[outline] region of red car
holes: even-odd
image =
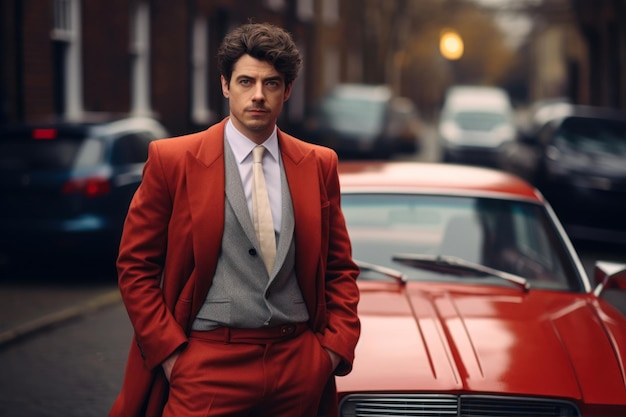
[[[411,162],[345,162],[339,163],[343,207],[353,247],[353,255],[361,267],[359,312],[362,322],[362,333],[352,373],[337,379],[341,417],[408,416],[515,417],[579,416],[588,417],[626,417],[626,320],[624,306],[626,283],[626,265],[597,263],[594,283],[589,279],[571,243],[550,206],[536,189],[516,176],[487,168]]]

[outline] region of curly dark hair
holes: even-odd
[[[226,35],[217,52],[217,66],[220,73],[230,83],[234,65],[245,53],[256,59],[270,63],[284,78],[286,85],[290,85],[297,77],[302,65],[302,58],[290,34],[281,28],[268,23],[249,23],[238,27]]]

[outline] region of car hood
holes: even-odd
[[[551,396],[578,399],[593,403],[623,403],[626,398],[624,363],[626,356],[626,319],[590,294],[574,294],[535,290],[527,292],[503,287],[464,285],[409,283],[403,287],[394,284],[362,282],[359,309],[362,325],[362,334],[357,348],[353,371],[337,381],[340,392],[392,391],[469,392]]]

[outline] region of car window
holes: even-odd
[[[560,148],[579,150],[586,152],[593,153],[615,155],[613,154],[626,155],[626,122],[615,121],[611,120],[577,117],[572,117],[564,120],[556,134],[555,141],[555,145]]]
[[[126,134],[116,139],[113,146],[111,158],[111,163],[116,166],[130,164],[143,163],[146,161],[148,153],[148,146],[152,138],[151,136],[143,132],[135,132],[130,134]]]
[[[566,249],[561,241],[544,208],[532,203],[485,198],[396,194],[359,194],[345,193],[342,198],[342,205],[353,248],[353,255],[355,259],[399,270],[407,275],[410,280],[442,280],[459,278],[411,268],[392,260],[394,254],[403,253],[451,256],[524,277],[531,281],[531,285],[538,288],[581,290],[580,279]]]
[[[104,150],[104,145],[101,140],[93,138],[87,138],[79,148],[75,157],[75,161],[73,167],[79,169],[92,167],[102,162],[102,157]]]
[[[567,264],[567,259],[559,259],[559,252],[552,250],[552,247],[560,243],[556,241],[551,241],[551,235],[554,239],[555,234],[549,235],[550,226],[545,216],[537,216],[533,211],[533,206],[517,204],[511,207],[511,212],[513,231],[517,247],[521,255],[528,259],[532,259],[537,264],[550,271],[556,276],[566,276],[567,272],[562,266]]]
[[[481,130],[483,131],[490,130],[499,125],[509,123],[509,120],[506,114],[502,113],[492,112],[466,111],[460,111],[454,115],[454,120],[462,129],[471,130]]]

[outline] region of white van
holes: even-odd
[[[442,161],[493,166],[497,164],[498,154],[503,144],[515,139],[517,133],[513,117],[513,110],[510,98],[505,90],[499,87],[477,86],[454,86],[447,91],[438,124],[438,135],[442,152]]]

